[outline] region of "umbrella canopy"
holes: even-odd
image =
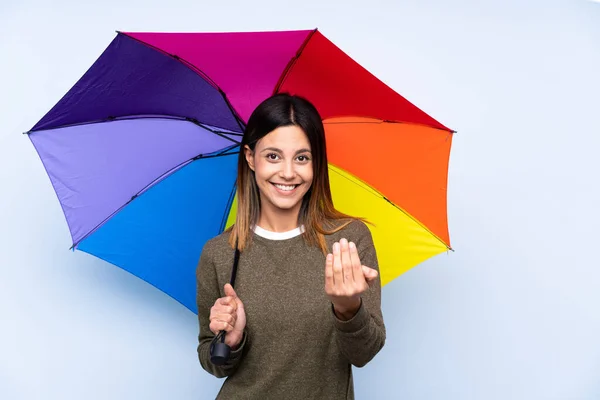
[[[195,312],[195,270],[204,242],[226,229],[235,219],[235,182],[239,145],[246,120],[257,105],[273,93],[286,92],[301,95],[314,103],[322,116],[326,132],[330,176],[334,205],[343,212],[367,218],[375,225],[370,227],[378,253],[383,285],[419,263],[450,248],[446,209],[447,170],[453,131],[442,125],[376,78],[316,30],[295,31],[212,33],[172,33],[120,32],[90,68],[57,104],[28,132],[55,189],[71,232],[73,248],[82,250],[122,268],[153,285]]]

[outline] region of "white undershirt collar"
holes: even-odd
[[[304,225],[285,232],[275,232],[266,230],[257,225],[253,229],[256,234],[264,238],[272,240],[283,240],[292,238],[302,234],[304,231]]]

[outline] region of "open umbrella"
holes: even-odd
[[[329,167],[334,203],[343,212],[368,218],[375,226],[370,226],[379,257],[383,285],[424,260],[450,248],[446,211],[447,169],[453,131],[439,123],[376,78],[316,30],[293,31],[216,33],[118,33],[109,46],[58,103],[27,133],[42,160],[63,209],[72,237],[72,248],[87,252],[120,267],[153,285],[195,312],[195,271],[203,243],[229,226],[235,217],[235,187],[237,154],[245,122],[254,108],[272,93],[287,92],[303,96],[315,104],[324,120],[328,145]]]

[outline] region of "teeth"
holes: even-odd
[[[295,185],[289,186],[287,186],[275,184],[275,186],[281,190],[285,191],[289,191],[293,190],[296,186]]]

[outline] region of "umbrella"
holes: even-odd
[[[27,133],[44,165],[64,213],[74,248],[92,254],[141,278],[195,312],[195,270],[204,242],[226,229],[235,219],[235,187],[237,154],[244,126],[252,110],[267,97],[280,91],[302,95],[315,104],[323,118],[328,144],[329,169],[334,205],[343,212],[367,218],[378,253],[383,286],[430,257],[450,249],[446,208],[447,170],[453,131],[432,118],[374,76],[316,30],[210,33],[117,32],[114,39],[72,88]]]

